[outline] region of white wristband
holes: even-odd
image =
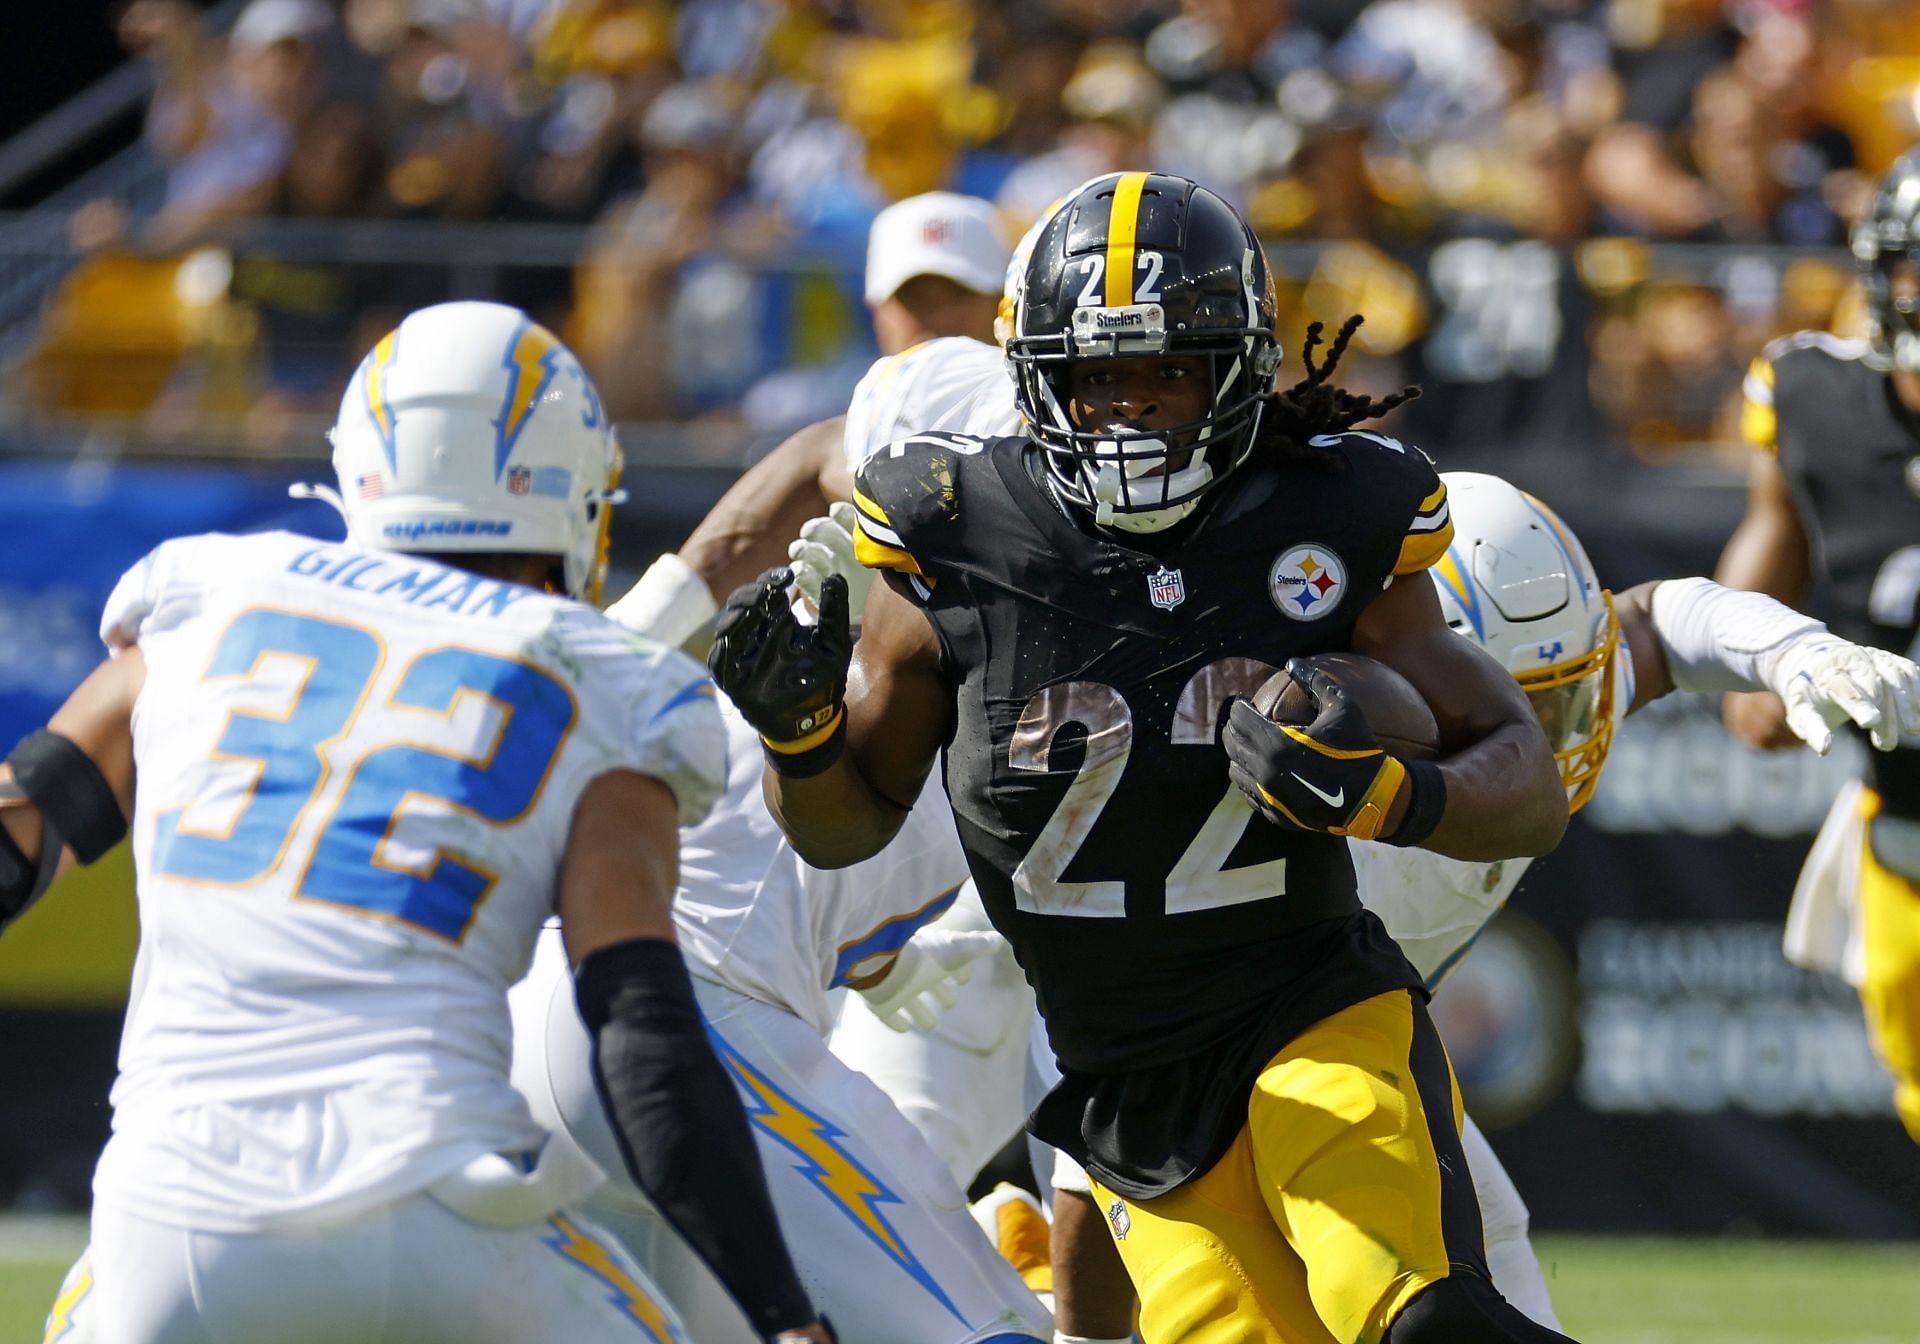
[[[1653,627],[1675,688],[1703,692],[1774,690],[1774,673],[1782,655],[1810,641],[1829,642],[1833,639],[1824,624],[1763,594],[1728,589],[1703,577],[1664,580],[1654,588],[1650,606]]]
[[[661,554],[627,593],[606,609],[606,615],[627,629],[677,647],[697,633],[719,610],[705,580],[675,552]]]

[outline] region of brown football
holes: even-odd
[[[1434,715],[1418,691],[1403,676],[1385,664],[1352,652],[1329,652],[1302,659],[1323,668],[1339,679],[1363,714],[1373,734],[1390,754],[1403,759],[1429,761],[1439,756],[1439,731]],[[1315,717],[1315,707],[1305,688],[1282,670],[1262,685],[1252,698],[1254,708],[1276,722],[1303,726]]]

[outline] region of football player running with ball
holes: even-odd
[[[1276,396],[1272,285],[1257,239],[1224,201],[1181,177],[1134,172],[1087,187],[1050,218],[1032,250],[1009,346],[1027,438],[921,435],[869,460],[856,479],[861,558],[889,578],[871,591],[858,650],[852,648],[843,585],[828,581],[817,628],[794,622],[782,569],[734,595],[721,617],[709,666],[764,739],[769,803],[805,858],[832,867],[857,861],[884,846],[944,744],[947,789],[984,903],[1032,981],[1064,1079],[1033,1116],[1035,1133],[1087,1165],[1141,1296],[1145,1337],[1179,1340],[1204,1321],[1236,1340],[1284,1340],[1315,1319],[1342,1342],[1558,1339],[1501,1299],[1488,1278],[1477,1206],[1458,1136],[1458,1096],[1416,972],[1357,899],[1345,838],[1379,839],[1479,861],[1546,852],[1566,828],[1566,798],[1543,732],[1511,676],[1447,628],[1430,582],[1407,582],[1443,556],[1450,536],[1445,489],[1423,456],[1349,426],[1382,408],[1326,382],[1345,338],[1288,393]],[[1334,681],[1312,675],[1318,718],[1290,732],[1239,702],[1295,656],[1345,647],[1379,659],[1406,675],[1433,708],[1446,753],[1438,763],[1397,761],[1379,748]]]
[[[594,610],[620,453],[593,386],[569,350],[517,309],[459,302],[416,312],[376,346],[351,380],[333,437],[339,491],[318,488],[347,518],[344,545],[283,533],[170,540],[125,575],[109,600],[101,631],[113,656],[0,768],[0,925],[41,895],[66,852],[91,863],[132,827],[142,939],[113,1099],[115,1129],[96,1174],[91,1246],[54,1307],[49,1339],[112,1344],[520,1343],[687,1338],[670,1304],[572,1209],[598,1175],[551,1145],[510,1083],[507,987],[524,972],[542,922],[560,912],[596,1070],[633,1176],[717,1268],[765,1338],[829,1341],[792,1269],[732,1083],[708,1045],[670,922],[679,825],[704,817],[724,782],[722,729],[701,669],[681,654],[627,634]]]

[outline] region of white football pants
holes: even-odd
[[[332,1225],[240,1234],[193,1231],[96,1206],[89,1251],[70,1273],[48,1321],[47,1344],[527,1344],[539,1340],[580,1341],[584,1344],[685,1344],[691,1338],[674,1310],[612,1239],[572,1212],[516,1227],[485,1226],[469,1221],[424,1192]]]
[[[1529,1238],[1529,1212],[1515,1184],[1470,1115],[1466,1116],[1459,1135],[1471,1170],[1483,1220],[1487,1259],[1496,1288],[1519,1310],[1538,1323],[1556,1331],[1560,1329],[1541,1267]]]
[[[1035,1016],[1034,998],[1008,946],[975,961],[968,982],[955,986],[956,1005],[942,1013],[932,1032],[897,1032],[878,1021],[859,994],[849,994],[831,1039],[832,1053],[874,1081],[945,1163],[956,1185],[964,1190],[1002,1146],[1019,1132],[1027,1113],[1027,1035]],[[973,883],[967,882],[954,906],[930,927],[945,929],[991,930]]]
[[[952,1344],[1051,1339],[1050,1315],[980,1231],[941,1162],[877,1087],[834,1057],[816,1032],[797,1016],[696,977],[693,983],[714,1045],[741,1092],[787,1245],[814,1305],[831,1317],[841,1338],[869,1344]],[[758,1338],[715,1278],[631,1184],[592,1078],[590,1041],[578,1016],[557,931],[544,932],[529,977],[509,995],[515,1022],[514,1079],[540,1123],[574,1141],[611,1176],[585,1206],[597,1225],[619,1238],[681,1309],[698,1344],[753,1344]]]

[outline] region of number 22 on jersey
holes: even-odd
[[[1063,874],[1098,822],[1102,810],[1117,791],[1131,751],[1134,723],[1121,692],[1098,682],[1072,681],[1045,687],[1027,700],[1009,748],[1009,763],[1015,770],[1046,771],[1056,735],[1069,723],[1079,722],[1087,732],[1083,761],[1056,808],[1012,876],[1018,908],[1038,914],[1114,918],[1125,917],[1125,884],[1117,880],[1067,881]],[[1285,889],[1285,858],[1234,868],[1225,867],[1255,812],[1238,787],[1230,784],[1164,880],[1166,914],[1212,909],[1282,895]],[[1213,746],[1221,714],[1232,695],[1249,696],[1275,672],[1271,666],[1252,658],[1232,657],[1204,665],[1185,684],[1176,704],[1170,740],[1174,745]]]
[[[530,811],[576,718],[575,698],[561,681],[531,664],[464,647],[445,646],[420,652],[387,682],[382,639],[362,626],[285,611],[257,608],[238,615],[221,637],[201,683],[232,679],[251,684],[292,671],[293,686],[276,707],[231,709],[211,757],[252,769],[255,779],[244,800],[223,826],[193,825],[189,806],[158,817],[152,867],[157,875],[233,887],[260,882],[287,864],[302,823],[338,771],[345,780],[304,852],[295,896],[400,923],[458,943],[497,875],[440,844],[414,863],[393,854],[394,831],[405,820],[464,816],[495,826],[510,824]],[[387,723],[417,723],[423,735],[453,719],[470,697],[481,697],[499,711],[496,729],[467,750],[400,737],[356,743],[354,724],[379,690]]]

